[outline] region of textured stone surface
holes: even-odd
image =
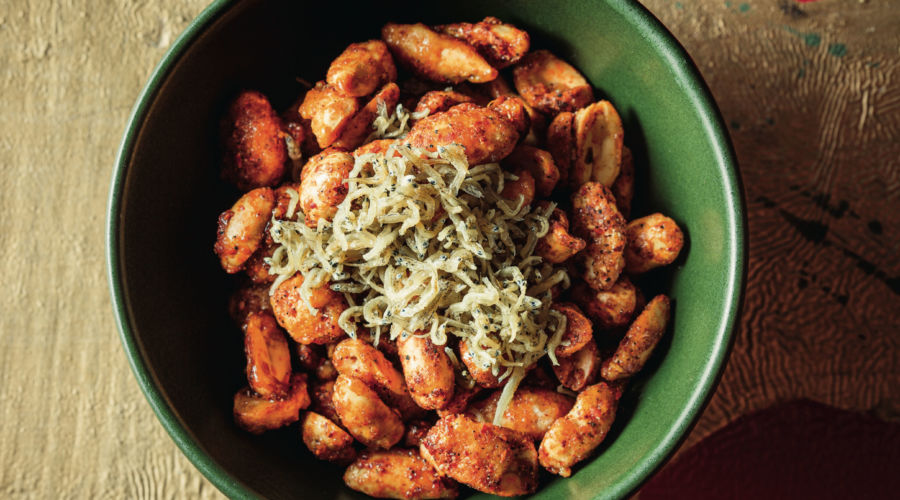
[[[900,258],[900,85],[900,11],[890,0],[795,2],[791,0],[649,0],[646,4],[675,33],[698,63],[722,109],[736,144],[750,205],[750,280],[742,326],[720,387],[683,450],[745,413],[800,396],[844,408],[870,410],[886,419],[900,415],[900,335]],[[158,423],[134,381],[117,338],[106,288],[103,227],[108,183],[116,148],[132,103],[155,63],[206,2],[162,0],[156,3],[16,0],[0,4],[0,229],[0,271],[5,285],[0,307],[0,498],[201,498],[221,496],[181,454]]]

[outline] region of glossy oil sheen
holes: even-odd
[[[638,183],[635,216],[660,211],[674,218],[685,230],[687,245],[677,265],[642,282],[650,291],[667,291],[674,300],[673,328],[623,399],[616,423],[597,457],[577,468],[571,479],[544,478],[537,498],[621,498],[635,489],[666,460],[689,430],[712,391],[726,359],[741,296],[745,257],[743,205],[731,144],[711,97],[687,55],[659,23],[639,5],[626,0],[549,2],[496,1],[396,4],[388,11],[375,3],[283,2],[216,2],[199,16],[166,54],[137,103],[123,140],[111,188],[108,225],[109,280],[122,340],[138,381],[165,428],[192,462],[221,490],[234,498],[354,498],[362,496],[343,487],[340,468],[314,459],[304,450],[295,427],[256,437],[241,432],[232,424],[231,395],[245,383],[240,334],[227,318],[226,303],[234,282],[220,270],[212,252],[216,218],[239,194],[218,179],[217,124],[229,98],[245,87],[269,94],[276,108],[284,108],[303,91],[295,79],[321,80],[329,63],[348,43],[376,37],[384,21],[443,23],[494,15],[529,30],[534,48],[548,48],[581,69],[598,90],[615,104],[625,122],[627,144],[635,153]]]

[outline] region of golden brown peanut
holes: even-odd
[[[621,165],[624,132],[620,118],[612,104],[607,101],[599,101],[576,111],[574,121],[575,143],[575,159],[569,174],[569,184],[574,187],[590,181],[598,182],[608,187],[612,185],[619,174]]]
[[[519,61],[528,51],[530,47],[530,38],[528,33],[509,24],[503,23],[495,17],[488,17],[477,23],[458,23],[440,26],[436,27],[436,31],[461,39],[473,47],[495,68],[502,69]]]
[[[330,85],[323,82],[318,82],[315,87],[309,90],[299,108],[299,113],[302,118],[310,121],[310,128],[316,139],[319,148],[326,148],[339,138],[345,127],[358,110],[360,105],[358,98],[343,95]]]
[[[252,284],[238,289],[234,292],[229,301],[229,314],[234,322],[241,325],[249,314],[255,312],[271,311],[271,307],[269,299],[269,287],[265,285]]]
[[[402,441],[403,446],[417,449],[421,441],[434,424],[432,421],[420,420],[413,420],[406,423],[406,430]]]
[[[415,402],[424,409],[440,409],[447,405],[452,398],[455,385],[455,374],[450,360],[444,350],[443,346],[435,346],[429,337],[417,336],[426,332],[419,332],[415,335],[402,334],[398,340],[399,355],[404,375],[410,394]]]
[[[570,356],[564,357],[557,357],[559,364],[552,366],[554,372],[562,385],[567,388],[577,392],[594,381],[600,369],[601,363],[599,355],[599,351],[593,339],[591,339],[579,350]]]
[[[540,440],[555,420],[564,416],[570,410],[574,403],[573,399],[554,390],[520,386],[516,391],[504,414],[504,419],[501,426],[524,434],[533,440]],[[501,392],[498,390],[485,399],[469,406],[465,414],[480,422],[493,422]]]
[[[271,258],[278,245],[269,242],[268,230],[265,234],[257,249],[245,263],[243,267],[245,273],[251,282],[259,284],[269,284],[275,281],[276,276],[269,273],[270,266],[265,261],[266,258]]]
[[[377,139],[363,145],[355,149],[353,153],[354,158],[370,153],[375,154],[386,154],[390,146],[396,143],[397,139]]]
[[[321,364],[315,369],[315,375],[318,380],[334,380],[338,375],[337,371],[330,360],[326,359],[321,362]]]
[[[312,411],[307,411],[301,421],[301,436],[304,443],[316,458],[340,464],[347,464],[353,461],[357,455],[353,445],[353,437],[326,417]]]
[[[545,50],[528,53],[513,70],[514,84],[518,92],[528,104],[542,112],[554,115],[560,112],[576,110],[588,104],[594,100],[592,88],[585,78],[572,66]]]
[[[535,248],[535,253],[541,257],[546,261],[552,263],[559,264],[564,262],[585,248],[587,242],[574,236],[569,233],[569,222],[564,211],[555,208],[549,218],[549,229],[547,234],[539,239]]]
[[[319,414],[324,416],[336,424],[340,424],[340,418],[335,409],[333,400],[334,384],[334,380],[328,380],[324,381],[316,381],[311,383],[309,391],[311,398],[311,405],[310,409]]]
[[[315,345],[296,343],[295,350],[300,367],[307,372],[314,372],[317,366],[321,363],[322,359]]]
[[[644,365],[661,338],[665,331],[670,312],[670,300],[664,295],[658,295],[651,300],[630,327],[611,358],[603,362],[601,370],[601,375],[605,380],[614,381],[629,377],[637,373]]]
[[[587,241],[588,245],[585,251],[580,254],[585,271],[584,279],[594,289],[600,291],[612,287],[625,267],[624,251],[626,242],[625,235],[625,222],[615,205],[614,197],[607,187],[595,182],[589,182],[582,185],[572,196],[573,212],[573,220],[576,234]]]
[[[361,380],[340,374],[334,384],[333,401],[335,409],[344,428],[359,441],[366,446],[375,448],[388,449],[398,442],[403,436],[404,428],[398,413],[388,407],[378,396],[374,391]]]
[[[559,114],[553,119],[548,127],[546,138],[547,149],[551,154],[560,174],[560,182],[567,186],[569,182],[570,171],[574,162],[575,150],[574,119],[574,113],[570,112],[564,112]]]
[[[468,102],[453,107],[445,112],[428,116],[416,122],[406,137],[406,142],[415,147],[423,148],[433,151],[438,147],[453,144],[459,144],[464,148],[469,164],[473,166],[485,163],[496,162],[506,157],[514,148],[518,139],[518,134],[513,126],[495,111]]]
[[[506,95],[516,95],[515,90],[510,85],[504,77],[501,75],[495,79],[483,84],[477,85],[477,90],[493,99]]]
[[[677,257],[683,247],[684,237],[682,231],[674,220],[659,213],[655,213],[632,221],[625,228],[627,243],[625,250],[626,271],[630,274],[640,274],[655,268],[672,263]]]
[[[234,99],[222,121],[221,132],[225,147],[222,176],[243,191],[277,184],[284,174],[284,165],[287,158],[286,146],[281,136],[282,123],[266,97],[257,91],[244,91]]]
[[[420,446],[420,452],[439,472],[480,491],[503,496],[525,495],[537,489],[537,454],[532,440],[521,433],[486,423],[477,422],[463,415],[450,415],[440,419],[424,438]]]
[[[527,170],[534,177],[537,194],[542,198],[546,198],[550,196],[560,179],[560,173],[550,153],[532,146],[524,145],[518,145],[502,163],[509,169],[521,168]]]
[[[371,40],[366,42],[354,43],[347,47],[330,65],[326,77],[327,82],[342,94],[353,97],[362,97],[370,94],[383,84],[395,81],[397,77],[396,67],[385,43],[379,40]]]
[[[523,100],[519,96],[510,95],[499,97],[487,103],[487,108],[491,109],[495,111],[512,125],[518,133],[520,138],[523,138],[528,132],[530,128],[530,118]]]
[[[337,149],[329,148],[309,160],[303,167],[299,195],[299,204],[305,215],[307,227],[316,227],[319,219],[331,220],[337,211],[337,206],[345,199],[348,189],[346,179],[354,164],[354,160],[351,154]]]
[[[464,412],[470,401],[484,391],[484,388],[479,385],[475,384],[468,386],[457,384],[454,392],[454,396],[446,406],[437,412],[440,417]]]
[[[265,431],[279,428],[290,424],[299,420],[299,412],[309,406],[310,402],[306,384],[306,376],[302,374],[295,374],[291,376],[290,391],[285,399],[268,399],[258,395],[248,387],[235,394],[234,401],[234,415],[235,421],[239,427],[253,434],[259,434]]]
[[[246,373],[250,388],[264,398],[283,397],[288,393],[291,373],[290,348],[274,317],[268,311],[259,313],[250,313],[243,324],[244,340],[244,348],[246,359]]]
[[[551,472],[564,477],[570,477],[572,466],[588,457],[605,438],[614,420],[618,399],[614,390],[607,383],[598,383],[587,388],[578,395],[574,406],[566,416],[555,421],[542,440],[539,447],[539,457],[541,465]]]
[[[378,91],[367,104],[360,109],[348,122],[340,136],[331,146],[348,150],[354,149],[362,144],[372,131],[371,125],[378,115],[379,103],[383,103],[387,110],[392,111],[396,106],[400,96],[399,87],[394,83],[388,83]]]
[[[494,375],[491,366],[483,366],[477,361],[468,345],[468,341],[460,341],[459,346],[460,359],[465,366],[472,379],[480,386],[486,388],[496,388],[504,384],[499,380],[498,375]]]
[[[458,487],[452,480],[441,477],[428,462],[423,459],[416,450],[393,449],[386,451],[363,451],[355,462],[348,467],[343,476],[345,484],[352,489],[373,497],[411,500],[455,498],[458,494]]]
[[[332,362],[339,373],[359,379],[374,389],[385,402],[391,407],[397,409],[404,420],[417,417],[425,412],[416,404],[410,394],[402,375],[390,362],[383,353],[361,338],[356,339],[345,339],[336,346],[331,357]]]
[[[637,289],[626,276],[622,275],[613,286],[607,290],[601,291],[594,290],[581,281],[573,285],[571,294],[572,300],[581,306],[585,313],[603,329],[612,329],[627,326],[631,321],[637,309]]]
[[[455,105],[473,101],[473,99],[467,95],[451,90],[438,90],[427,92],[421,97],[416,105],[414,112],[421,113],[428,109],[428,115],[431,115],[446,111]]]
[[[295,164],[295,160],[300,161],[304,157],[309,157],[318,153],[321,149],[311,128],[311,121],[301,116],[299,109],[307,95],[304,94],[283,111],[280,116],[283,124],[283,133],[285,137],[290,139],[294,144],[288,143],[288,153],[292,164]]]
[[[273,190],[266,187],[261,187],[245,193],[230,209],[222,213],[218,219],[217,237],[214,248],[215,253],[219,257],[221,265],[226,272],[232,274],[241,270],[246,262],[258,248],[264,236],[264,231],[275,203]]]
[[[396,365],[399,361],[398,347],[396,340],[391,340],[389,335],[385,332],[378,337],[377,346],[375,336],[368,329],[359,328],[357,332],[357,338],[371,345],[384,354],[390,361]]]
[[[614,195],[616,200],[616,205],[620,212],[626,220],[630,217],[631,206],[634,195],[634,163],[632,154],[629,148],[623,146],[622,153],[622,162],[620,171],[618,176],[613,184],[610,188]]]
[[[367,342],[360,339],[349,338],[342,341],[335,346],[331,359],[340,374],[360,379],[368,385],[383,393],[390,393],[396,395],[406,394],[407,390],[402,374],[387,360],[384,354]]]
[[[591,323],[580,310],[577,305],[567,302],[555,302],[550,308],[563,314],[567,319],[565,332],[563,335],[560,345],[556,348],[555,355],[558,357],[566,357],[571,356],[580,350],[593,339],[593,329]]]
[[[521,200],[521,206],[528,206],[534,201],[535,195],[535,182],[534,177],[526,170],[522,169],[518,169],[511,173],[519,178],[512,180],[506,180],[503,190],[499,193],[501,197],[513,201],[515,205]]]
[[[408,67],[416,74],[433,81],[449,83],[458,83],[466,80],[476,83],[487,82],[497,77],[497,71],[471,46],[450,36],[438,33],[420,23],[409,25],[389,23],[382,28],[382,38],[387,44],[398,61]]]
[[[300,293],[300,289],[303,282],[303,276],[298,272],[292,277],[280,284],[271,297],[271,303],[274,314],[279,323],[291,336],[297,342],[307,344],[324,344],[338,339],[344,336],[344,332],[337,322],[341,313],[348,307],[343,295],[330,289],[327,282],[320,286],[311,290],[309,306],[313,307],[316,311],[312,313]]]

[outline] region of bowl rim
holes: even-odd
[[[744,296],[747,268],[747,214],[745,196],[733,146],[720,111],[696,65],[680,43],[651,12],[638,3],[627,0],[606,0],[609,6],[634,23],[640,34],[659,50],[672,69],[676,79],[699,112],[704,133],[711,138],[717,167],[725,183],[726,199],[732,208],[726,215],[731,252],[727,273],[725,313],[715,336],[716,342],[704,372],[674,424],[654,449],[613,487],[598,493],[595,498],[620,498],[634,492],[668,461],[686,438],[709,401],[724,371],[724,366],[734,342],[734,335]],[[224,494],[231,498],[262,498],[218,464],[207,452],[176,414],[147,364],[143,349],[132,328],[130,305],[125,295],[124,276],[119,255],[121,244],[120,212],[126,175],[136,141],[148,111],[173,68],[196,39],[238,1],[234,0],[214,0],[180,34],[155,67],[132,108],[116,157],[107,204],[106,239],[107,276],[116,324],[125,353],[138,384],[161,424],[191,463]]]

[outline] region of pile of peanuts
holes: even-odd
[[[243,330],[248,385],[234,396],[234,418],[240,427],[255,434],[299,422],[303,441],[315,457],[347,466],[343,479],[350,488],[381,498],[454,498],[461,484],[503,497],[532,493],[538,488],[538,466],[565,477],[603,441],[614,419],[626,381],[642,368],[667,328],[670,299],[660,294],[647,302],[631,278],[675,261],[683,245],[683,234],[673,219],[657,213],[629,220],[635,181],[633,162],[618,113],[609,101],[595,101],[592,86],[574,67],[545,50],[531,51],[527,32],[490,17],[478,22],[437,26],[386,24],[381,39],[352,44],[331,63],[325,80],[315,84],[280,116],[261,92],[244,91],[234,99],[220,125],[224,143],[223,177],[244,193],[219,219],[215,251],[225,272],[246,275],[229,304],[230,314]],[[336,321],[349,304],[326,284],[312,290],[308,305],[299,296],[304,277],[299,273],[269,291],[274,280],[266,261],[277,248],[267,230],[271,220],[285,218],[294,193],[307,226],[330,220],[347,193],[346,176],[361,153],[384,153],[396,141],[432,151],[444,144],[461,144],[471,165],[497,162],[516,177],[500,194],[536,206],[558,203],[550,218],[550,230],[536,245],[537,256],[568,268],[573,286],[553,289],[553,307],[567,318],[566,330],[552,364],[546,357],[531,367],[497,426],[492,424],[504,380],[470,359],[468,342],[451,339],[443,347],[414,332],[376,343],[363,328],[351,339]],[[418,116],[405,138],[368,141],[380,105],[392,110],[400,103]],[[298,180],[289,176],[293,163],[303,165]],[[458,367],[445,348],[462,362]]]

